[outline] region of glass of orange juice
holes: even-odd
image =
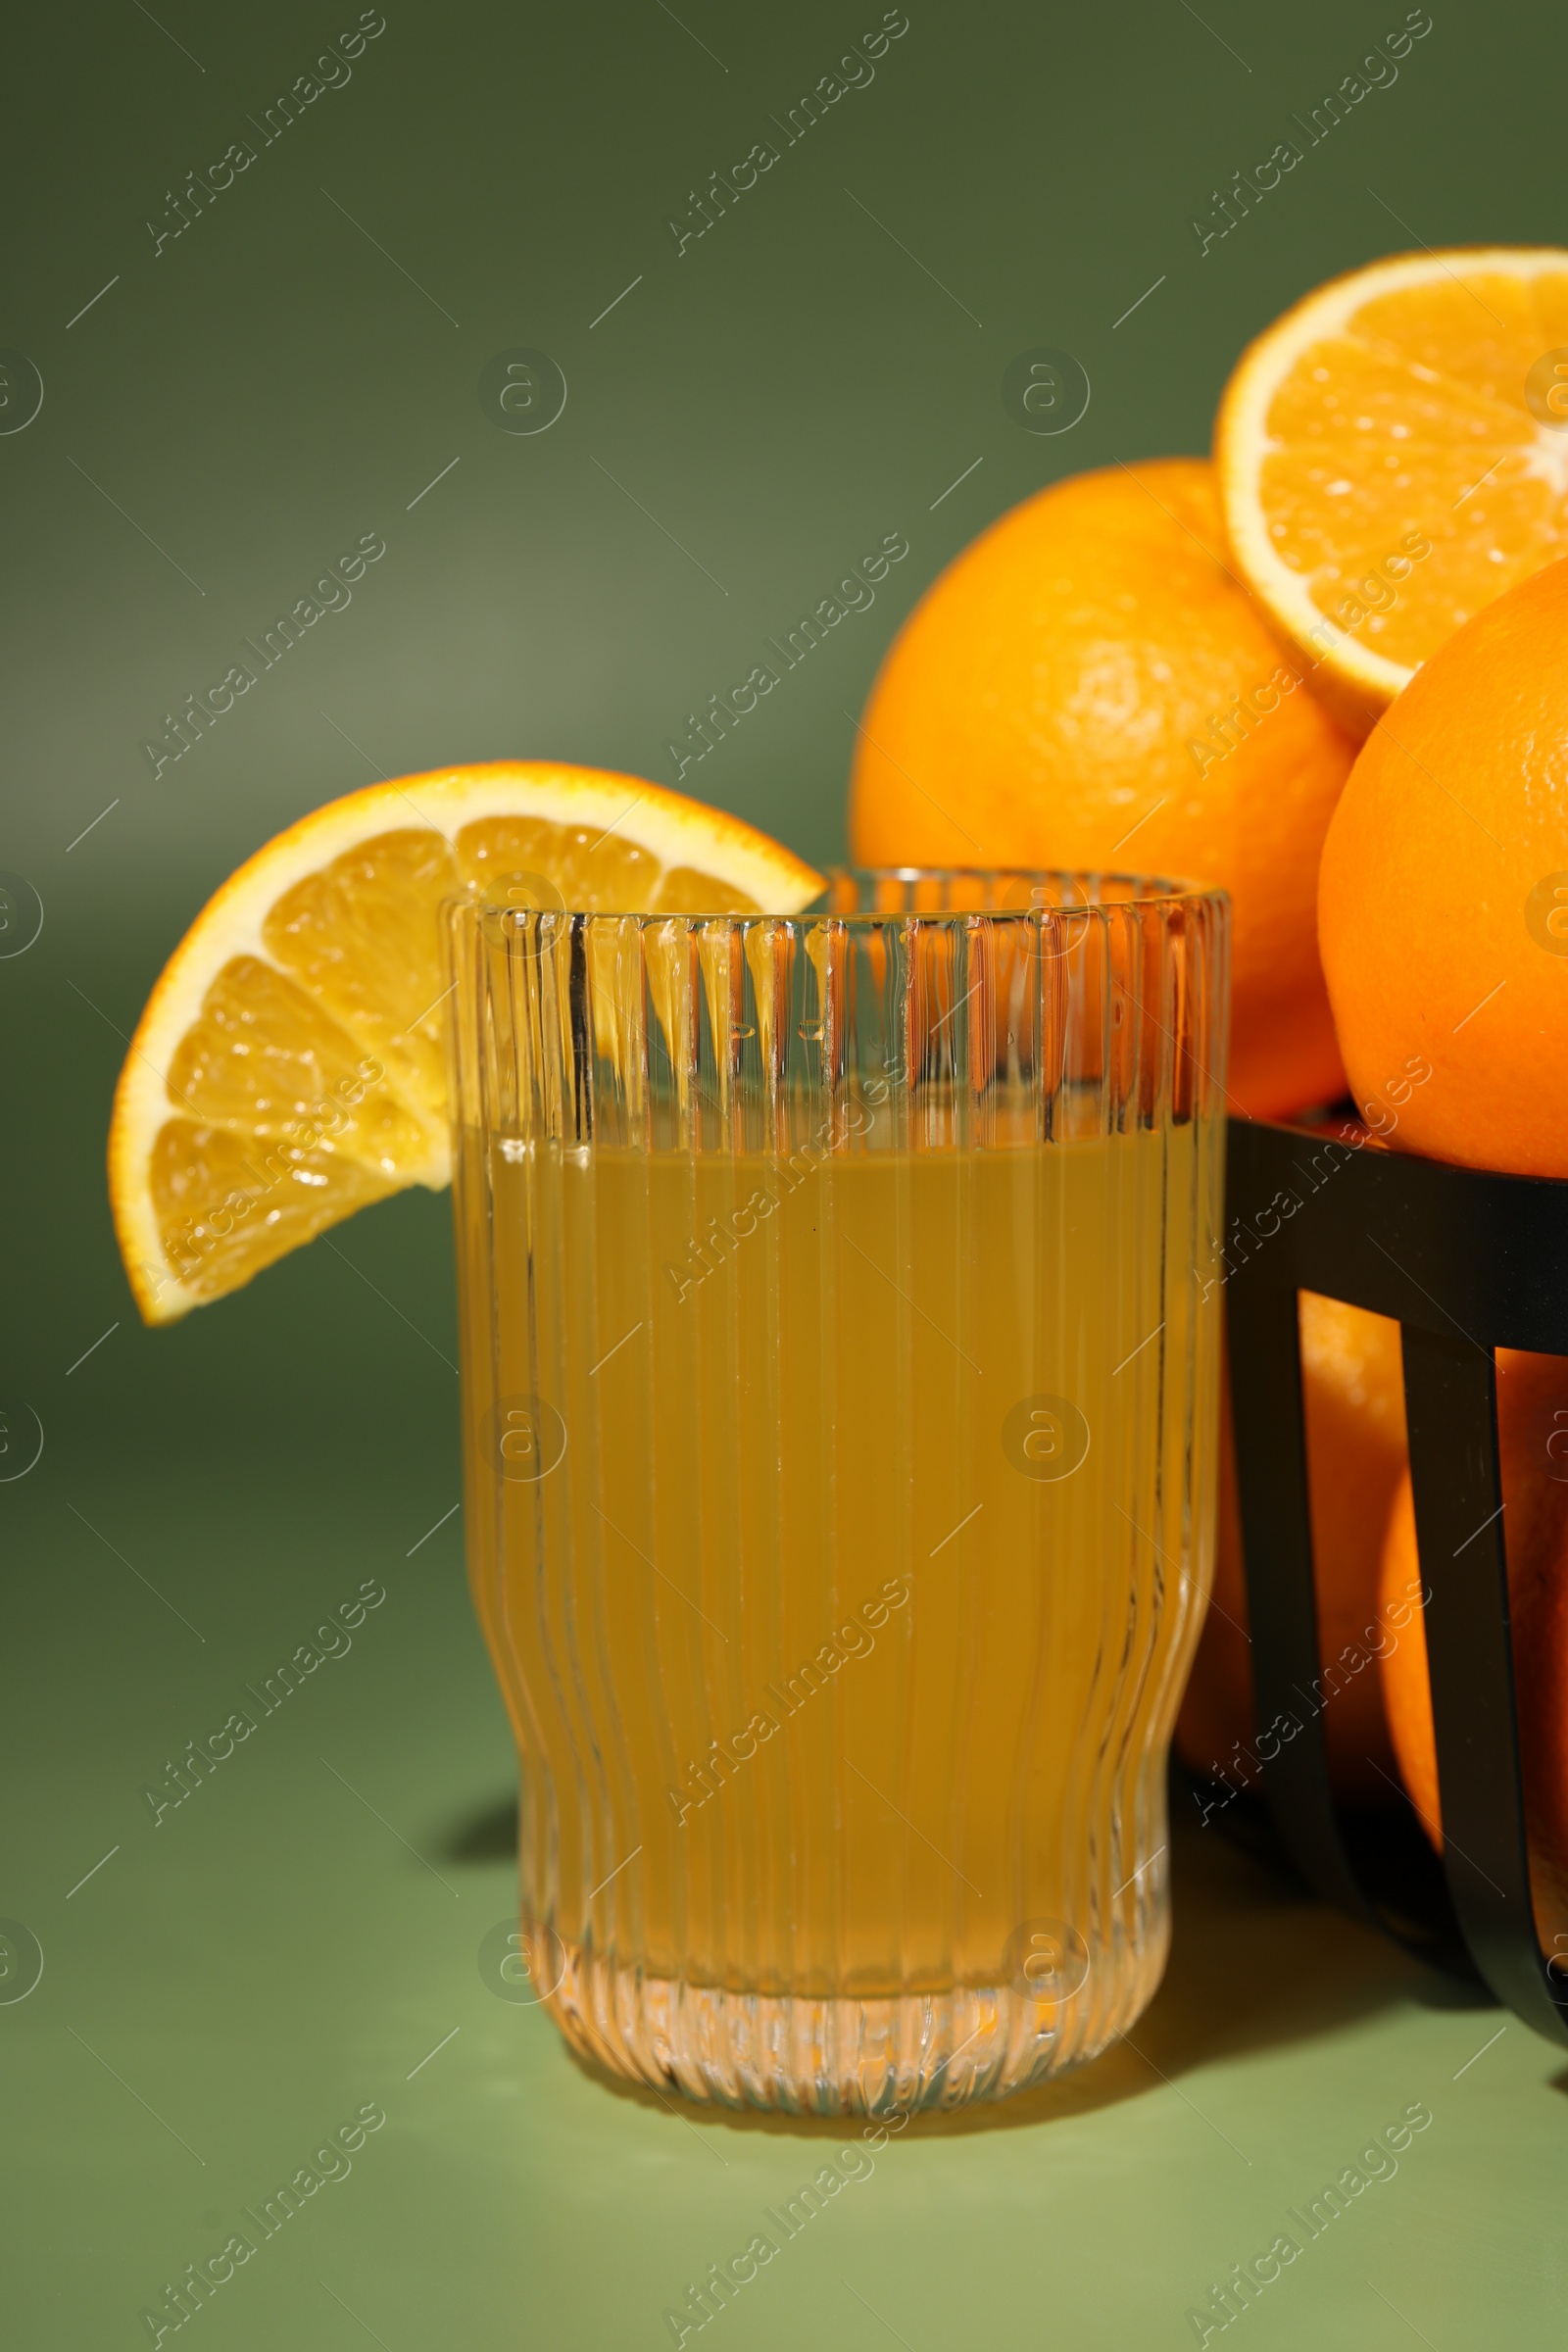
[[[471,1585],[521,1752],[521,1935],[532,1976],[573,2044],[619,2073],[698,2098],[823,2114],[957,2103],[1015,2090],[1091,2056],[1133,2021],[1158,1983],[1169,1936],[1164,1778],[1168,1739],[1208,1589],[1216,1483],[1227,907],[1222,896],[1150,879],[1056,874],[843,873],[808,916],[587,914],[463,902],[450,907],[466,1500]]]

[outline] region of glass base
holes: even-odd
[[[1088,2061],[1130,2025],[1154,1988],[1163,1952],[1122,1988],[1111,2017],[1098,2004],[1033,2000],[1004,1985],[867,1998],[755,1995],[648,1976],[564,1942],[564,1971],[548,2005],[574,2049],[622,2076],[696,2100],[798,2114],[883,2115],[915,2109],[946,2109],[1008,2095]]]

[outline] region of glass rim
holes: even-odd
[[[1126,908],[1203,907],[1223,911],[1231,902],[1226,889],[1162,875],[1099,867],[1055,867],[1020,865],[861,866],[845,863],[824,868],[823,890],[805,906],[787,915],[762,908],[662,909],[569,906],[547,881],[559,904],[520,906],[490,895],[480,883],[451,896],[445,905],[479,917],[490,915],[633,922],[644,928],[659,923],[773,922],[796,928],[826,923],[861,928],[912,921],[929,926],[957,926],[978,917],[1016,921],[1086,918]],[[835,906],[830,903],[835,884],[851,883],[861,894],[866,885],[939,885],[957,882],[1053,888],[1064,894],[1048,902],[923,906],[906,905]],[[545,876],[517,874],[517,881],[542,882]],[[1109,885],[1116,895],[1100,895]]]
[[[1227,902],[1230,894],[1222,888],[1178,877],[1102,866],[1057,866],[1022,864],[859,865],[852,862],[833,864],[824,869],[827,885],[843,879],[858,884],[888,882],[910,884],[961,881],[1027,883],[1034,886],[1120,886],[1131,895],[1104,900],[1091,897],[1076,905],[947,908],[867,909],[874,914],[899,911],[961,915],[979,912],[1026,914],[1038,911],[1071,913],[1091,911],[1100,906],[1160,904],[1175,901],[1217,904]],[[815,914],[817,901],[805,912]]]

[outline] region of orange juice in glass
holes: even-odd
[[[1091,2056],[1135,2018],[1157,1983],[1169,1937],[1163,1773],[1171,1725],[1207,1591],[1215,1490],[1226,903],[1158,881],[1064,876],[841,874],[807,917],[586,915],[455,905],[450,915],[467,1508],[472,1587],[520,1747],[523,1932],[535,1975],[573,2043],[621,2073],[702,2099],[831,2113],[998,2096]]]

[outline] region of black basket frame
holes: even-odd
[[[1568,1962],[1542,1949],[1532,1903],[1512,1648],[1493,1349],[1498,1347],[1568,1355],[1568,1183],[1465,1168],[1388,1150],[1352,1130],[1232,1119],[1228,1133],[1225,1282],[1234,1433],[1257,1734],[1260,1784],[1277,1837],[1292,1864],[1317,1891],[1439,1965],[1468,1962],[1499,2000],[1543,2034],[1568,2045]],[[1322,1712],[1308,1697],[1320,1674],[1297,1301],[1305,1289],[1399,1322],[1407,1427],[1443,1819],[1446,1903],[1394,1905],[1380,1886],[1377,1860],[1331,1793]],[[1280,1718],[1298,1727],[1283,1740]]]

